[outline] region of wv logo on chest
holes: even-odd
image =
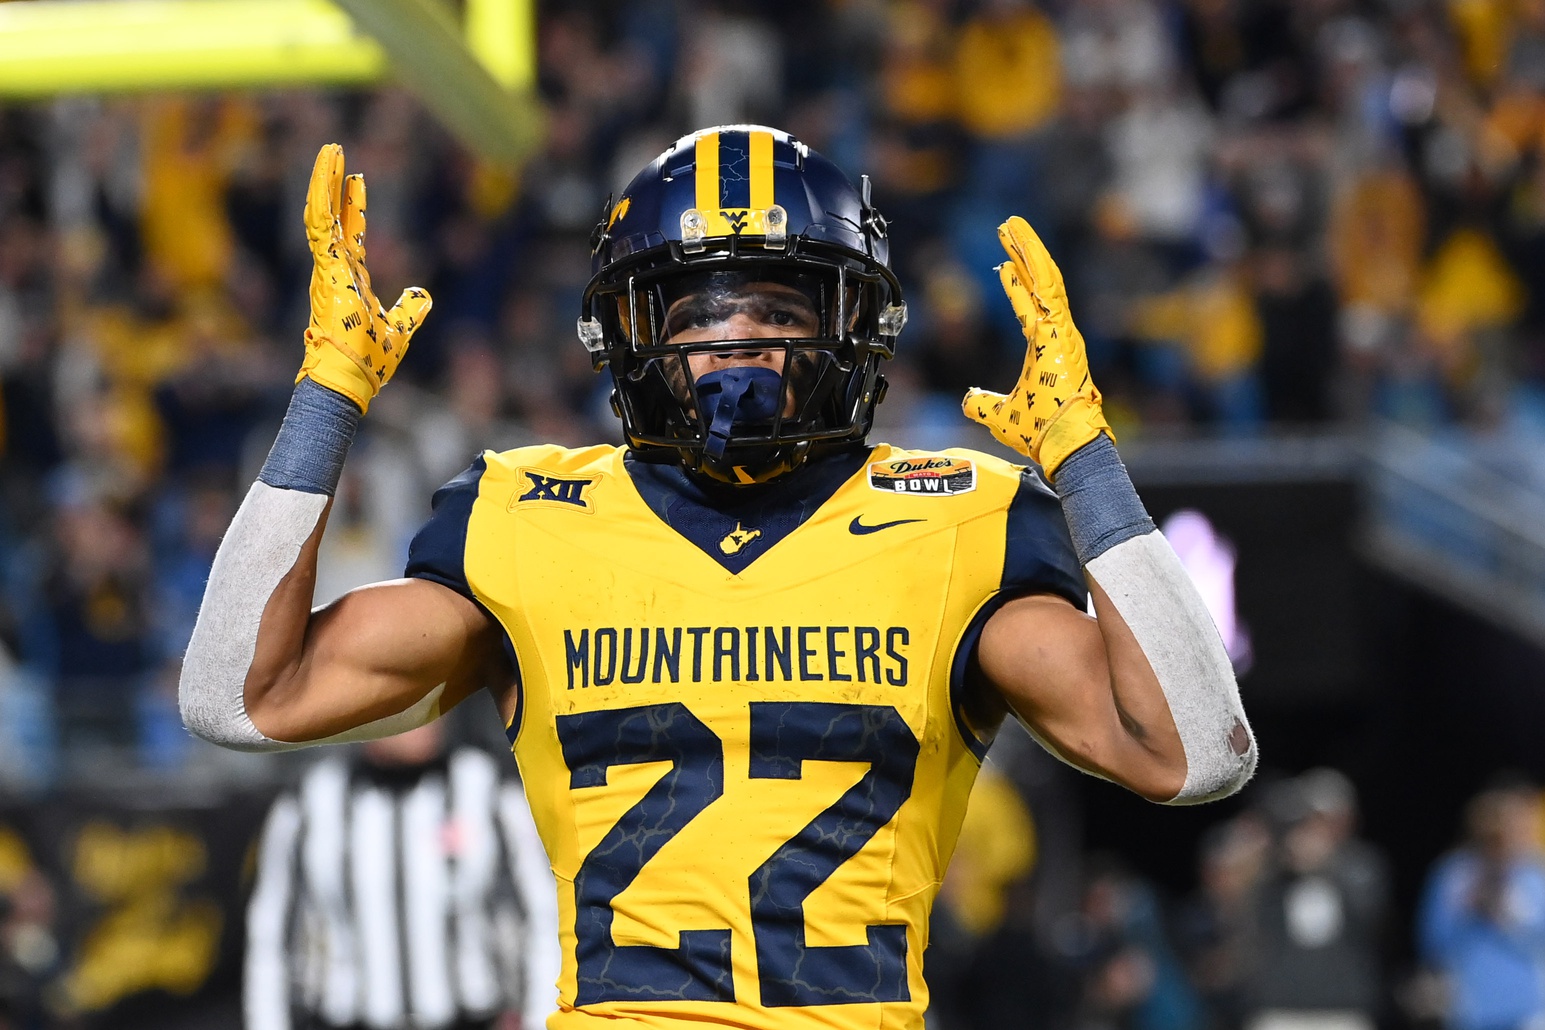
[[[539,502],[587,512],[593,511],[592,503],[585,495],[585,490],[597,481],[593,478],[574,478],[562,477],[530,469],[521,469],[521,473],[530,485],[524,492],[517,493],[509,505],[512,510],[517,504]]]
[[[733,556],[739,553],[750,543],[760,537],[763,532],[759,529],[744,529],[738,521],[736,528],[719,542],[719,548],[724,555]]]

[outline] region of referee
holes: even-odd
[[[539,1030],[554,1007],[559,964],[554,881],[520,786],[502,778],[496,761],[485,752],[469,747],[446,751],[440,722],[322,760],[307,771],[296,790],[276,800],[263,831],[248,919],[243,1001],[247,1030],[304,1030],[425,1028]]]

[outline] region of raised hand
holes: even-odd
[[[306,355],[295,382],[308,378],[353,400],[363,412],[396,370],[432,301],[426,290],[416,287],[405,289],[391,309],[385,311],[373,291],[365,262],[366,192],[362,174],[344,175],[344,152],[339,144],[327,144],[319,151],[309,184],[304,219],[313,261],[310,291],[311,320],[304,334]]]
[[[1063,277],[1041,240],[1022,217],[1014,216],[1000,226],[997,233],[1010,259],[998,268],[1000,280],[1018,318],[1027,341],[1027,353],[1018,381],[1007,395],[974,388],[967,392],[962,407],[967,417],[987,427],[999,441],[1039,463],[1050,478],[1069,455],[1102,433],[1115,439],[1103,415],[1100,394],[1090,378],[1084,342],[1069,313]]]

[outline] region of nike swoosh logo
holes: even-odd
[[[925,521],[924,519],[903,519],[872,525],[861,524],[860,517],[855,517],[849,525],[848,530],[855,535],[865,535],[902,525]]]

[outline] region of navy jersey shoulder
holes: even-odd
[[[432,514],[411,541],[404,576],[437,582],[476,602],[467,578],[465,563],[468,524],[486,466],[486,459],[480,455],[468,468],[436,491],[432,499]]]
[[[1059,498],[1037,469],[1027,467],[1021,474],[1019,487],[1007,513],[1005,557],[1000,591],[1007,597],[1036,593],[1049,593],[1064,597],[1081,610],[1086,606],[1088,588],[1069,533]]]
[[[961,638],[951,664],[951,701],[960,735],[979,760],[984,759],[1003,716],[1001,702],[989,699],[983,681],[971,676],[972,665],[984,626],[1010,599],[1045,592],[1062,597],[1081,610],[1087,606],[1088,590],[1057,495],[1036,468],[1028,467],[1021,472],[1019,485],[1007,513],[1004,565],[999,592],[978,611]]]

